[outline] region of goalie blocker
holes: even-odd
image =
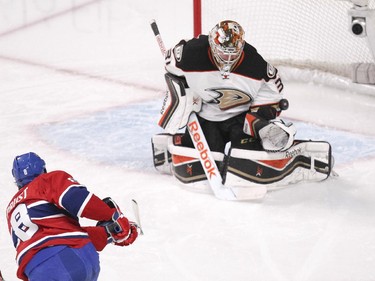
[[[324,141],[315,141],[295,140],[292,146],[284,152],[272,152],[247,150],[232,148],[226,155],[218,152],[212,152],[214,158],[223,178],[223,184],[227,186],[233,186],[247,188],[262,185],[266,185],[269,191],[284,187],[291,184],[302,182],[312,182],[326,180],[330,175],[333,167],[331,147],[329,143]],[[181,135],[159,134],[152,137],[152,143],[154,162],[154,166],[159,172],[164,173],[171,174],[181,182],[185,184],[199,182],[207,179],[199,159],[198,151],[193,148],[180,146],[180,141]]]

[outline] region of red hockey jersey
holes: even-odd
[[[96,196],[88,191],[86,187],[77,182],[72,176],[65,172],[61,171],[53,171],[53,172],[42,174],[18,191],[14,196],[7,207],[6,212],[8,225],[8,229],[12,237],[14,245],[16,249],[16,260],[19,266],[17,276],[24,280],[28,280],[23,273],[26,265],[38,251],[46,247],[56,245],[66,245],[72,247],[81,247],[91,241],[86,229],[81,227],[77,217],[85,217],[97,220],[110,220],[114,210],[110,208]]]

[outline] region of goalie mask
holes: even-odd
[[[244,39],[244,33],[243,29],[236,21],[227,20],[219,23],[210,31],[209,36],[209,42],[212,54],[214,58],[216,64],[218,68],[223,76],[228,76],[232,68],[239,59],[242,53],[245,42]]]

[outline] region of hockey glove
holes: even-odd
[[[125,241],[128,238],[130,229],[130,225],[128,219],[122,214],[117,211],[113,214],[112,218],[112,222],[110,222],[104,226],[108,235],[111,237],[114,243],[121,242]]]
[[[285,124],[283,120],[279,119],[275,119],[270,121],[270,123],[259,130],[259,137],[261,141],[263,148],[267,151],[273,151],[275,152],[280,151],[284,151],[288,149],[293,145],[294,137],[296,133],[296,129],[292,123]]]
[[[126,239],[124,241],[120,242],[115,242],[114,244],[117,246],[127,246],[131,244],[135,241],[138,236],[137,227],[134,225],[130,225],[130,233]]]
[[[128,219],[124,216],[117,205],[112,198],[108,197],[102,200],[111,208],[116,210],[112,218],[112,221],[100,222],[96,225],[104,226],[108,235],[111,239],[114,244],[118,246],[127,246],[133,243],[136,239],[138,235],[137,229],[137,225],[132,222],[129,223]]]

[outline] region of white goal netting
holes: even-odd
[[[351,69],[350,65],[354,63],[375,63],[366,38],[354,36],[350,31],[348,10],[353,6],[352,2],[336,0],[215,0],[203,0],[202,5],[202,33],[206,33],[218,22],[225,19],[230,19],[238,22],[244,27],[246,41],[255,46],[265,59],[276,65],[288,65],[300,68],[316,69],[349,78]],[[375,0],[369,0],[368,8],[375,9]]]

